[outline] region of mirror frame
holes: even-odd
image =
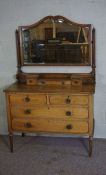
[[[93,62],[93,58],[92,55],[93,57],[92,41],[92,29],[91,24],[80,24],[72,21],[62,16],[58,15],[56,16],[47,16],[42,19],[36,23],[35,23],[31,25],[23,26],[19,26],[17,30],[16,31],[16,40],[17,52],[18,68],[22,67],[23,66],[92,66]],[[73,63],[74,64],[70,63],[46,63],[42,64],[38,63],[29,63],[25,64],[24,61],[23,44],[22,34],[24,30],[32,29],[32,28],[36,27],[42,23],[44,21],[48,19],[54,19],[52,20],[62,19],[69,23],[70,23],[79,27],[88,27],[89,29],[89,33],[88,42],[90,47],[89,48],[89,62],[87,63],[75,63],[77,64]]]

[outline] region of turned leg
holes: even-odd
[[[89,136],[89,157],[93,156],[92,155],[92,144],[93,140],[92,136]]]
[[[13,134],[10,133],[9,136],[10,147],[10,151],[13,152]]]

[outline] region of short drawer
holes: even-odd
[[[65,121],[49,120],[40,119],[38,120],[27,120],[23,119],[23,120],[14,119],[12,122],[12,129],[18,131],[24,131],[41,132],[47,132],[64,133],[71,133],[69,134],[74,133],[72,134],[76,133],[80,134],[81,133],[88,133],[88,123],[83,121],[81,122],[73,121],[69,122]]]
[[[83,119],[88,118],[88,108],[86,107],[81,108],[83,107],[34,107],[36,108],[28,107],[30,108],[24,107],[18,107],[12,106],[11,109],[11,114],[13,118],[21,118],[25,117],[30,118],[51,118],[56,119],[58,118],[66,120],[69,119],[74,118]]]
[[[65,104],[80,105],[87,105],[88,103],[88,96],[86,95],[51,95],[49,96],[50,100],[50,104],[55,105]]]
[[[40,94],[14,94],[10,95],[10,104],[13,105],[19,105],[17,106],[22,105],[34,105],[41,104],[39,105],[44,104],[46,104],[46,95]]]

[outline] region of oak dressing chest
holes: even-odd
[[[5,89],[6,98],[7,106],[8,126],[10,143],[10,149],[13,153],[13,132],[21,132],[23,135],[28,132],[43,133],[57,133],[66,134],[82,136],[88,136],[89,146],[89,157],[92,153],[92,140],[94,127],[93,110],[93,95],[95,91],[95,29],[89,24],[80,24],[73,22],[62,16],[47,16],[38,22],[34,24],[27,26],[20,26],[16,31],[17,59],[18,57],[18,71],[16,77],[17,81]],[[35,71],[37,66],[40,66],[39,70],[45,67],[57,67],[57,71],[60,66],[65,66],[65,70],[73,67],[81,68],[86,67],[91,67],[91,71],[87,73],[54,73],[42,73],[42,70],[40,73],[34,72],[24,72],[22,67],[30,67],[35,67]]]

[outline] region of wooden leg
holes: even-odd
[[[13,134],[9,134],[10,147],[10,151],[13,152]]]
[[[25,133],[22,133],[22,137],[25,137]]]
[[[89,157],[93,156],[92,155],[92,140],[93,140],[92,136],[89,136]]]
[[[93,138],[95,125],[95,120],[93,118],[93,127],[92,134],[93,135],[89,136],[89,157],[93,156],[92,155],[92,151],[93,143]]]

